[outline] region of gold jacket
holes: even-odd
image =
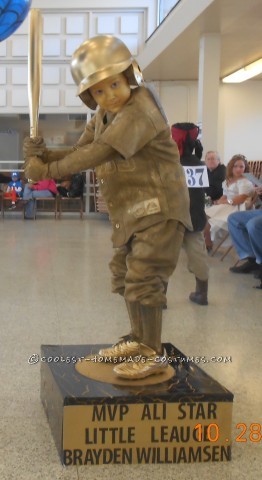
[[[183,223],[187,229],[192,230],[189,208],[189,197],[183,169],[180,163],[178,149],[176,144],[171,137],[170,129],[162,115],[151,93],[144,86],[133,89],[130,99],[116,115],[108,114],[100,108],[85,129],[76,146],[76,150],[58,161],[67,151],[53,153],[49,151],[45,154],[45,161],[51,162],[49,173],[53,178],[58,178],[90,168],[95,167],[100,186],[101,192],[107,204],[113,228],[112,242],[115,248],[125,244],[133,234],[159,222],[170,219],[174,219]]]

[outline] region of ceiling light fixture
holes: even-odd
[[[231,74],[223,78],[222,81],[225,83],[239,83],[249,79],[262,73],[262,58],[260,58],[260,59],[250,64]]]

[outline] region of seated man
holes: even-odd
[[[230,271],[234,273],[247,273],[258,270],[258,277],[261,281],[261,285],[257,288],[262,288],[262,209],[257,210],[241,211],[233,213],[228,217],[228,227],[234,247],[235,247],[240,259],[245,259],[246,261],[239,266],[230,267]],[[256,190],[258,194],[262,194],[262,187],[258,187]]]
[[[206,195],[211,198],[212,202],[219,199],[223,194],[223,189],[222,184],[225,179],[226,175],[226,169],[225,165],[220,163],[220,157],[217,151],[208,151],[205,156],[205,163],[207,167],[208,176],[209,182],[209,187],[206,187],[205,190]]]

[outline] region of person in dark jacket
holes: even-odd
[[[83,196],[84,188],[84,179],[82,173],[78,173],[73,175],[72,176],[72,177],[67,180],[63,181],[57,188],[57,189],[59,193],[62,197],[68,197],[72,198],[77,197],[81,197]]]
[[[205,203],[205,193],[204,188],[189,188],[190,204],[190,214],[193,227],[193,232],[186,229],[183,242],[183,246],[186,252],[188,261],[188,269],[196,276],[196,290],[188,296],[191,301],[200,305],[207,305],[208,280],[209,272],[208,259],[203,232],[206,224]],[[203,148],[201,142],[197,139],[199,132],[199,127],[192,123],[177,123],[172,126],[172,136],[178,145],[180,156],[180,161],[183,166],[187,167],[203,165],[201,161]]]
[[[226,175],[226,166],[220,163],[220,157],[217,151],[208,151],[205,156],[205,163],[207,167],[208,176],[209,182],[209,187],[205,187],[205,194],[211,198],[212,202],[218,199],[223,195],[223,191],[222,184],[225,179]]]

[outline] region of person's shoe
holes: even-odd
[[[190,301],[199,305],[208,305],[207,293],[208,291],[208,280],[204,281],[199,280],[201,279],[196,278],[196,288],[195,292],[190,293],[189,297]]]
[[[260,281],[260,285],[259,285],[254,288],[261,289],[262,289],[262,264],[258,264],[258,271],[256,276],[255,274],[255,278],[259,279]]]
[[[16,205],[14,204],[13,204],[7,209],[12,210],[16,209]]]
[[[141,344],[141,352],[146,351],[147,355],[139,357],[133,361],[128,361],[115,366],[113,370],[118,377],[123,378],[129,380],[135,380],[148,377],[152,375],[156,375],[161,374],[165,372],[168,365],[165,355],[157,355],[155,351],[146,346]],[[151,350],[150,356],[146,356],[150,353]]]
[[[234,266],[229,269],[231,272],[236,273],[248,273],[253,272],[259,269],[259,267],[257,263],[256,262],[255,258],[249,257],[245,262],[238,266]]]
[[[256,270],[254,274],[254,278],[259,279],[261,279],[262,281],[262,264],[258,264],[258,269]]]

